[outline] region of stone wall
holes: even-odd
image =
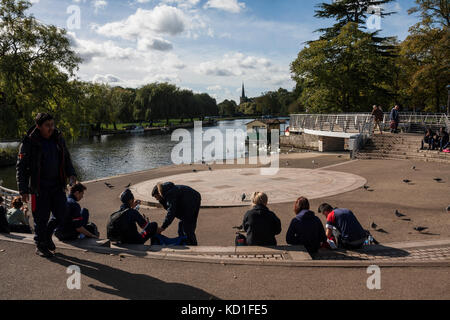
[[[282,136],[281,138],[280,145],[284,147],[293,147],[303,149],[313,150],[321,152],[336,151],[340,151],[349,150],[349,139],[311,135],[303,133],[304,134],[298,134],[292,133],[288,136]]]

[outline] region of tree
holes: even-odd
[[[5,108],[8,113],[8,117],[0,117],[0,136],[17,136],[23,134],[33,122],[33,115],[39,111],[51,111],[63,107],[58,105],[63,100],[54,93],[56,92],[66,93],[72,87],[68,85],[69,78],[73,76],[81,60],[71,48],[69,40],[66,35],[66,31],[51,25],[45,25],[36,20],[32,15],[26,14],[26,10],[31,7],[31,2],[20,0],[0,0],[0,89],[5,98]]]

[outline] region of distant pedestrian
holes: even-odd
[[[361,225],[351,210],[347,209],[340,209],[338,208],[334,209],[329,204],[325,203],[319,207],[318,212],[323,214],[327,218],[326,233],[328,239],[334,238],[337,239],[339,246],[347,249],[358,249],[362,247],[367,237],[367,231],[363,229]]]
[[[439,132],[438,143],[439,151],[441,152],[445,149],[446,149],[450,146],[449,139],[449,133],[446,132],[446,128],[445,127],[441,127]]]
[[[427,128],[424,138],[422,140],[421,145],[421,149],[424,150],[425,148],[425,143],[428,144],[428,150],[434,150],[435,148],[435,133],[429,128]]]
[[[397,105],[391,110],[390,117],[391,133],[398,133],[398,127],[400,122],[400,118],[399,111],[400,107]]]
[[[31,208],[35,225],[36,254],[47,258],[53,256],[53,252],[56,248],[52,240],[53,226],[62,224],[66,211],[66,191],[67,182],[72,185],[76,182],[76,175],[68,149],[60,131],[55,128],[55,122],[53,116],[47,113],[39,113],[35,120],[36,124],[30,129],[20,145],[17,166],[17,181],[20,194],[24,203],[31,201]],[[50,213],[56,219],[56,223],[49,225]]]
[[[20,197],[15,197],[12,202],[12,208],[8,210],[7,214],[7,218],[10,229],[11,232],[28,234],[32,233],[29,223],[29,217],[25,214],[28,212],[28,208],[23,208],[23,203]]]
[[[374,120],[374,127],[373,132],[374,134],[376,129],[378,125],[378,127],[380,131],[380,134],[384,134],[383,133],[381,126],[381,122],[382,122],[384,118],[384,114],[378,106],[374,105],[373,107],[372,116]]]
[[[162,205],[167,212],[166,216],[162,225],[158,230],[158,234],[160,234],[166,230],[173,222],[175,218],[179,218],[178,233],[179,237],[187,237],[186,245],[197,246],[198,244],[195,232],[196,230],[198,217],[202,199],[200,193],[190,187],[181,185],[176,185],[170,182],[158,183],[154,188],[151,195]]]
[[[4,200],[3,197],[0,196],[0,233],[4,233],[9,234],[10,232],[10,230],[8,222],[6,216],[6,210],[4,206],[3,205]]]
[[[297,216],[292,220],[286,235],[286,242],[291,245],[303,245],[311,255],[317,253],[320,247],[327,242],[327,239],[323,225],[321,221],[310,209],[310,205],[308,199],[300,196],[294,204],[294,213]]]
[[[253,206],[245,215],[243,221],[243,227],[247,234],[247,244],[250,246],[276,246],[277,242],[275,236],[281,233],[281,221],[273,212],[268,209],[268,198],[266,194],[261,192],[255,192],[251,199]]]

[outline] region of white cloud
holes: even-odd
[[[208,0],[206,4],[205,3],[204,8],[213,8],[226,11],[233,13],[240,13],[242,9],[245,9],[246,5],[242,2],[238,2],[238,0]]]

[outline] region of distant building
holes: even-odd
[[[240,99],[240,104],[242,105],[244,103],[251,102],[249,101],[251,100],[246,97],[244,83],[242,85],[242,95]]]

